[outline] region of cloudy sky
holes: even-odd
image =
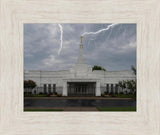
[[[110,24],[61,24],[63,28],[63,46],[59,55],[58,52],[60,46],[60,27],[56,24],[24,24],[24,70],[64,70],[68,69],[77,62],[80,40],[80,36],[85,32],[95,32],[101,29],[107,28]],[[93,34],[83,36],[84,53],[85,63],[92,65],[98,65],[103,67],[109,71],[130,70],[131,65],[134,65],[136,68],[136,24],[118,24],[106,31],[101,32],[98,34]]]

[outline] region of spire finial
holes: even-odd
[[[81,42],[82,44],[82,39],[83,37],[81,35]]]

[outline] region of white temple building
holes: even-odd
[[[69,70],[51,71],[46,71],[34,70],[24,71],[24,80],[32,80],[36,82],[37,86],[37,87],[32,90],[32,93],[37,93],[35,94],[44,93],[51,93],[56,92],[60,94],[62,94],[62,96],[101,96],[101,93],[104,93],[105,91],[112,92],[116,92],[118,93],[122,91],[117,85],[119,81],[126,80],[135,80],[135,76],[132,72],[131,70],[119,71],[110,71],[96,70],[92,71],[92,66],[89,65],[84,62],[83,51],[82,36],[79,50],[79,54],[78,59],[76,64],[72,66]]]

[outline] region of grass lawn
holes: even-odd
[[[136,107],[98,107],[96,108],[100,111],[136,111]]]
[[[24,95],[24,97],[46,97],[46,94],[42,94],[40,95]]]
[[[24,109],[24,111],[62,111],[64,110],[58,109]]]
[[[133,94],[114,94],[115,97],[122,98],[131,98],[135,99],[135,95]]]
[[[136,111],[136,107],[97,107],[97,110],[100,111]],[[25,113],[27,111],[33,112],[34,111],[65,111],[61,109],[24,109]]]
[[[24,97],[47,97],[47,95],[46,94],[43,94],[39,95],[24,95]],[[57,97],[57,95],[50,95],[50,97]]]

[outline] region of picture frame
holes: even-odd
[[[60,1],[56,0],[47,0],[43,1],[33,0],[28,1],[20,0],[1,0],[1,10],[0,14],[1,18],[0,31],[0,43],[0,96],[0,134],[5,135],[11,134],[14,135],[44,135],[49,135],[53,134],[60,135],[64,134],[67,135],[102,134],[117,135],[159,135],[160,129],[160,106],[160,64],[159,60],[160,56],[160,29],[159,25],[160,19],[160,2],[156,0],[147,1],[143,0],[129,1],[131,0],[107,1],[103,0],[99,1],[94,1],[90,0],[86,1],[68,1],[64,0]],[[137,112],[23,112],[23,73],[24,69],[23,64],[24,60],[23,57],[23,23],[137,23]]]

